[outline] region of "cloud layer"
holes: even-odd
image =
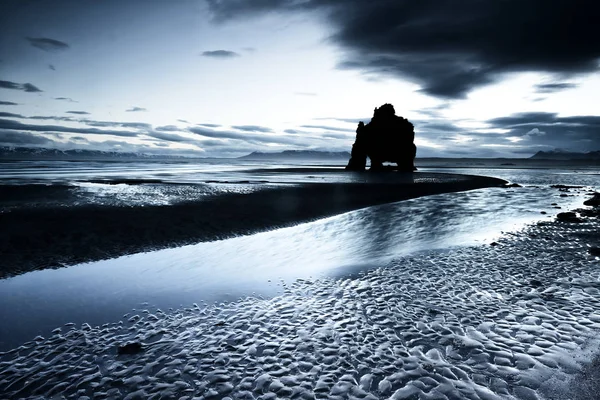
[[[458,2],[450,0],[397,1],[377,0],[372,1],[354,0],[276,0],[249,2],[237,0],[231,1],[207,0],[216,21],[222,21],[260,13],[275,12],[316,11],[326,15],[335,30],[330,39],[345,51],[338,68],[359,70],[370,74],[399,77],[418,83],[426,94],[443,98],[463,98],[471,90],[499,80],[508,72],[539,71],[558,74],[562,76],[597,72],[600,58],[600,41],[596,40],[597,22],[600,18],[600,3],[590,0],[532,0],[525,2],[518,0],[491,1],[465,0]]]
[[[37,38],[28,37],[26,38],[32,46],[45,51],[59,51],[68,49],[69,45],[66,43],[58,40],[47,38]]]
[[[215,50],[213,51],[204,51],[204,52],[200,54],[205,57],[216,58],[231,58],[237,57],[241,56],[237,53],[232,51],[224,50]]]
[[[42,92],[43,91],[30,83],[22,83],[24,84],[8,81],[0,80],[0,88],[17,90],[21,90],[27,92],[34,93],[38,92]]]

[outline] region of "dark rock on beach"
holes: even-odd
[[[393,105],[385,104],[378,108],[375,108],[373,117],[369,123],[359,122],[356,132],[356,138],[346,170],[355,171],[365,171],[367,156],[371,162],[371,170],[382,170],[384,161],[397,164],[396,170],[407,172],[415,171],[414,160],[416,153],[416,147],[414,143],[414,126],[406,119],[396,115]]]
[[[593,197],[592,198],[585,201],[583,205],[598,207],[596,206],[600,206],[600,193],[594,193]]]
[[[575,212],[565,212],[557,214],[557,219],[558,221],[574,223],[578,223],[583,222],[583,220],[579,218]]]

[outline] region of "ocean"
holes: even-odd
[[[564,393],[590,393],[579,377],[598,350],[595,338],[600,328],[600,264],[587,250],[599,244],[598,219],[590,217],[579,223],[557,223],[556,214],[582,207],[583,201],[600,189],[600,168],[577,165],[541,166],[529,163],[468,160],[451,163],[441,160],[418,164],[419,172],[409,179],[421,182],[460,179],[460,175],[490,176],[520,185],[438,194],[364,207],[307,221],[228,234],[214,227],[202,228],[216,234],[206,241],[176,244],[147,243],[146,251],[114,257],[91,251],[103,237],[90,237],[84,244],[92,249],[81,254],[95,258],[84,262],[23,267],[11,248],[25,249],[28,243],[3,244],[3,278],[0,282],[0,389],[13,398],[47,398],[54,394],[108,398],[195,398],[276,398],[508,398],[566,398]],[[0,164],[0,217],[81,211],[78,230],[103,209],[120,210],[124,222],[140,208],[164,208],[277,189],[283,191],[312,183],[343,184],[375,179],[368,175],[339,172],[342,166],[327,162],[214,160],[188,161],[25,161]],[[117,354],[118,345],[130,342],[144,343],[144,351],[131,355]],[[237,226],[226,209],[218,209],[223,226]],[[36,225],[18,226],[0,226],[7,238],[13,229],[35,229]],[[68,253],[70,237],[59,242]]]

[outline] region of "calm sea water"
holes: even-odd
[[[133,255],[54,270],[37,271],[0,281],[0,350],[14,347],[38,335],[47,335],[52,329],[67,323],[98,325],[118,321],[122,315],[140,307],[165,309],[187,307],[194,303],[232,301],[249,296],[274,296],[295,280],[301,278],[344,277],[382,265],[397,257],[436,250],[442,252],[452,248],[489,243],[532,222],[553,218],[558,212],[580,206],[583,193],[572,190],[567,193],[551,186],[559,184],[585,186],[587,191],[600,189],[599,170],[578,167],[544,168],[524,168],[520,166],[501,166],[490,161],[490,165],[474,165],[452,168],[446,165],[428,165],[419,169],[425,172],[460,173],[498,177],[524,186],[510,189],[494,188],[432,196],[367,208],[293,227],[237,238]],[[228,192],[246,193],[270,187],[308,182],[350,182],[356,176],[310,172],[312,167],[336,169],[342,165],[306,163],[271,164],[225,160],[208,160],[201,162],[69,162],[55,161],[2,163],[0,170],[0,211],[7,212],[16,208],[41,207],[75,207],[87,204],[142,206],[151,204],[168,205]]]

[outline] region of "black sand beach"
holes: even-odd
[[[165,206],[147,206],[141,207],[86,205],[69,207],[43,207],[11,210],[0,214],[0,252],[3,256],[0,279],[38,269],[55,268],[83,262],[112,258],[123,255],[206,241],[218,240],[296,224],[364,207],[441,193],[455,192],[502,185],[507,183],[501,179],[479,176],[431,173],[395,173],[371,174],[367,173],[353,174],[355,178],[352,183],[334,183],[294,184],[271,186],[246,194],[227,193],[204,199]],[[328,175],[344,173],[329,169],[323,170],[310,169],[311,173]],[[295,170],[281,170],[287,173],[306,173],[305,169]]]

